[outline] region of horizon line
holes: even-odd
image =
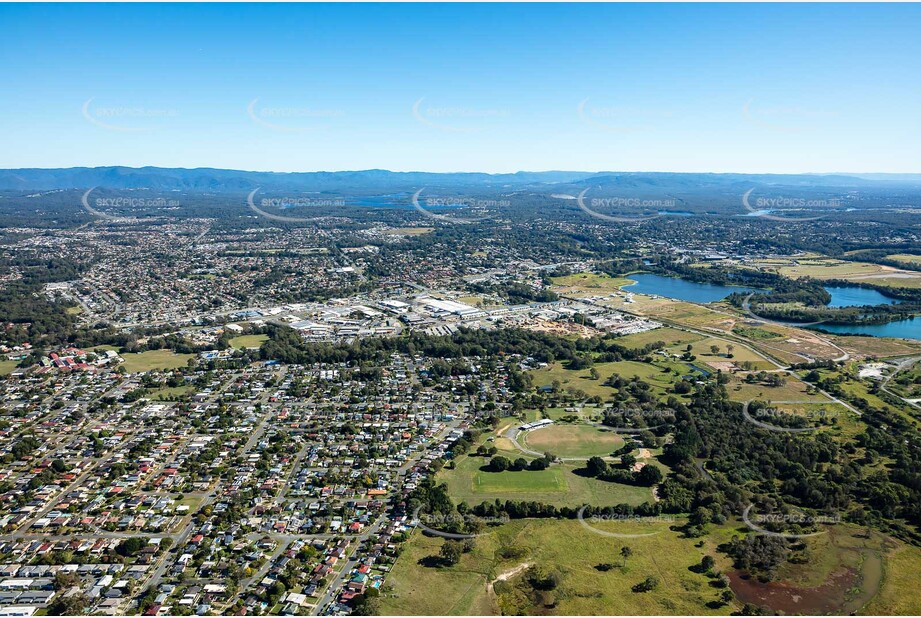
[[[135,170],[152,169],[197,171],[204,170],[229,171],[250,173],[296,174],[383,172],[397,174],[436,174],[440,175],[461,174],[476,174],[496,176],[523,174],[573,173],[592,174],[691,174],[736,175],[799,176],[839,176],[862,175],[921,176],[921,172],[857,171],[764,172],[760,171],[674,171],[652,170],[623,170],[607,169],[591,170],[569,169],[520,170],[508,172],[502,172],[475,170],[445,171],[434,171],[414,169],[406,170],[398,170],[385,168],[343,169],[330,170],[324,169],[289,171],[247,169],[228,167],[198,166],[194,167],[150,165],[137,166],[116,164],[106,165],[78,165],[62,167],[2,167],[0,171],[11,172],[29,170],[51,171],[62,170],[120,168]]]

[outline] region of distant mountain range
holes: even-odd
[[[670,190],[730,187],[745,185],[764,185],[838,188],[886,185],[921,185],[921,174],[801,174],[797,175],[610,172],[551,171],[543,172],[521,172],[510,174],[400,172],[382,170],[281,173],[202,168],[193,169],[148,167],[138,168],[112,166],[110,167],[45,169],[31,168],[0,170],[0,191],[11,191],[103,188],[116,189],[145,189],[205,192],[240,192],[257,188],[312,192],[361,191],[402,191],[428,187],[475,187],[498,190],[538,189],[547,185],[566,186],[600,186],[639,190]]]

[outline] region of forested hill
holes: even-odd
[[[0,170],[0,191],[51,190],[88,188],[97,186],[118,189],[198,190],[215,192],[249,190],[262,187],[300,191],[349,191],[414,190],[420,187],[472,187],[511,190],[526,188],[537,190],[549,186],[614,186],[630,189],[640,188],[679,191],[683,188],[750,186],[767,186],[849,188],[886,184],[921,184],[920,175],[815,175],[727,174],[565,171],[519,172],[506,174],[401,172],[382,170],[283,173],[203,168],[188,169],[180,168],[106,166],[47,169],[31,168]]]

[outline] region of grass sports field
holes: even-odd
[[[268,340],[268,335],[262,334],[256,335],[243,335],[230,339],[230,346],[235,349],[244,348],[259,348],[262,344],[264,342]]]
[[[170,350],[166,349],[164,350],[153,350],[141,353],[125,353],[121,355],[125,362],[122,365],[128,373],[133,373],[147,371],[156,369],[163,370],[172,369],[186,366],[189,359],[195,356],[191,354],[177,354]]]
[[[509,471],[497,473],[491,472],[476,471],[472,477],[473,493],[504,494],[531,493],[564,493],[569,491],[564,472],[561,468],[549,468],[541,471],[523,471],[519,472]]]
[[[437,481],[446,483],[450,494],[457,503],[464,502],[473,505],[495,500],[535,500],[558,506],[589,504],[601,506],[611,506],[623,503],[638,505],[653,500],[651,488],[617,484],[575,474],[585,464],[574,462],[555,464],[543,471],[517,471],[491,472],[479,469],[488,463],[488,458],[473,456],[462,456],[455,460],[455,469],[444,469],[438,473]],[[513,459],[524,455],[520,451],[510,450],[499,453]]]
[[[576,472],[585,466],[583,462],[568,462],[552,465],[544,471],[518,471],[492,472],[481,469],[490,461],[488,457],[466,454],[455,458],[452,463],[453,468],[446,467],[438,473],[437,481],[446,483],[450,494],[456,503],[465,502],[471,506],[485,501],[502,500],[535,500],[559,506],[589,504],[600,506],[611,506],[623,503],[637,505],[654,500],[650,488],[608,482],[580,475]],[[498,437],[511,425],[507,423],[497,431],[483,434],[477,444],[495,446],[498,450],[497,454],[513,460],[522,457],[529,460],[534,458],[516,449],[508,438]],[[585,426],[566,426],[596,432],[598,430]],[[665,468],[655,460],[649,461],[655,465]],[[578,431],[575,435],[588,435]]]
[[[551,452],[560,457],[576,457],[607,456],[624,444],[624,439],[614,432],[604,431],[596,427],[587,425],[573,425],[555,424],[528,432],[518,438],[525,447],[540,452]]]

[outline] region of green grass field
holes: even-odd
[[[179,386],[177,387],[166,387],[153,391],[147,395],[150,399],[164,401],[179,401],[183,396],[192,394],[196,390],[194,386]]]
[[[438,553],[443,540],[414,534],[387,581],[393,588],[393,596],[383,599],[383,614],[419,615],[496,614],[499,606],[505,614],[612,615],[636,615],[687,614],[727,615],[734,609],[730,604],[714,610],[706,605],[717,598],[719,591],[708,585],[708,578],[689,569],[707,553],[715,554],[710,537],[704,540],[702,547],[694,547],[698,540],[682,538],[668,529],[670,523],[585,522],[603,531],[637,534],[658,533],[648,537],[621,539],[598,535],[574,520],[525,520],[511,522],[495,528],[477,539],[476,548],[455,566],[442,568],[424,566],[423,559]],[[523,572],[522,565],[533,565],[560,573],[562,581],[552,595],[553,608],[530,605],[520,591],[525,586],[522,575],[516,575],[490,589],[487,584],[503,573]],[[660,587],[652,593],[635,593],[630,588],[648,576],[660,578]],[[621,567],[620,549],[627,544],[634,552],[625,567]],[[602,563],[616,563],[615,569],[604,572],[594,568]],[[521,554],[516,557],[503,559],[513,551]]]
[[[617,375],[629,379],[636,376],[649,383],[660,397],[666,398],[675,382],[682,376],[690,372],[689,367],[684,363],[658,357],[653,364],[634,361],[624,361],[604,363],[596,363],[593,367],[599,374],[599,380],[592,380],[589,369],[579,370],[567,370],[559,363],[555,363],[546,368],[532,370],[533,384],[537,387],[551,385],[557,380],[563,390],[571,388],[584,392],[587,397],[599,396],[603,399],[607,399],[617,392],[615,388],[604,385],[604,381],[613,375]]]
[[[186,366],[189,359],[195,356],[192,354],[177,354],[167,348],[163,350],[153,350],[140,353],[125,353],[121,355],[124,360],[123,366],[127,372],[132,373],[147,371],[156,369],[161,370],[173,369]]]
[[[257,334],[255,335],[242,335],[231,339],[229,343],[231,347],[235,349],[244,348],[259,348],[262,344],[264,342],[268,340],[268,335],[262,334]]]
[[[562,287],[577,288],[598,293],[607,293],[618,291],[621,286],[635,282],[625,277],[613,277],[603,274],[599,274],[582,272],[564,276],[552,278],[553,285]]]
[[[545,368],[533,370],[532,374],[535,387],[550,385],[555,381],[559,381],[563,389],[571,387],[583,391],[589,396],[600,396],[605,398],[614,393],[615,389],[603,385],[603,380],[612,373],[604,364],[595,365],[601,376],[597,381],[590,378],[590,369],[573,371],[565,369],[560,363],[554,363]]]
[[[742,402],[757,399],[763,401],[795,401],[821,403],[833,403],[829,399],[820,393],[806,394],[807,384],[785,373],[784,378],[787,383],[783,386],[773,387],[758,383],[754,384],[747,384],[737,376],[733,376],[730,382],[726,387],[730,397],[734,401]]]
[[[917,266],[921,265],[921,255],[907,254],[893,254],[885,257],[888,259],[893,260],[904,263],[910,265]]]
[[[820,425],[820,419],[824,416],[829,419],[834,418],[837,422],[833,425],[823,426],[822,430],[846,440],[851,440],[865,429],[855,414],[842,405],[834,403],[827,403],[823,404],[779,404],[775,406],[780,412],[794,415],[805,416],[814,427]]]
[[[820,279],[851,279],[885,286],[917,288],[921,286],[921,273],[897,269],[877,264],[863,262],[845,261],[819,256],[801,258],[775,259],[761,261],[758,265],[763,268],[776,271],[783,275],[794,278],[809,277]]]
[[[731,331],[741,337],[753,340],[767,340],[783,338],[782,334],[772,331],[762,327],[752,327],[736,326]]]
[[[589,519],[583,524],[576,520],[518,520],[489,529],[476,540],[476,548],[451,567],[426,567],[425,558],[437,555],[443,540],[414,533],[387,580],[393,594],[383,598],[383,614],[431,615],[498,614],[500,607],[504,614],[603,615],[726,615],[741,608],[741,599],[727,605],[711,604],[719,593],[706,576],[690,569],[706,555],[714,556],[717,569],[725,573],[733,571],[730,559],[715,548],[735,536],[748,532],[737,520],[712,529],[701,539],[686,538],[669,527],[682,524],[684,520],[655,522],[598,521]],[[779,591],[774,598],[808,615],[815,603],[836,602],[840,610],[830,613],[890,615],[918,615],[921,608],[921,573],[915,566],[921,559],[921,549],[875,533],[866,537],[863,528],[839,523],[826,534],[806,540],[808,560],[805,564],[787,563],[778,570],[778,580],[791,588],[786,595]],[[523,573],[522,565],[534,565],[560,574],[559,587],[541,600],[552,606],[536,605],[524,594],[529,588],[520,574],[489,586],[500,574]],[[859,574],[859,586],[848,587],[822,586],[843,569],[855,569]],[[660,584],[652,593],[635,593],[630,587],[649,576],[658,577]],[[655,535],[627,539],[598,535],[585,526],[606,532]],[[633,553],[625,567],[619,553],[622,546],[629,546]],[[616,567],[605,572],[594,568],[601,563],[613,563]],[[819,599],[793,595],[806,593],[819,589]]]
[[[540,452],[551,452],[558,457],[576,457],[607,456],[624,444],[624,439],[615,433],[608,431],[603,431],[593,426],[585,425],[568,425],[556,424],[528,432],[518,439],[528,448]]]
[[[617,343],[631,349],[641,348],[648,344],[661,341],[668,346],[685,345],[702,340],[702,336],[676,329],[667,327],[624,336],[617,339]]]
[[[739,363],[746,361],[753,363],[757,369],[771,369],[775,367],[752,350],[742,345],[729,343],[723,340],[715,338],[706,338],[692,344],[692,352],[697,358],[697,362],[726,362]],[[669,353],[684,353],[686,346],[676,346],[669,349]],[[729,359],[724,355],[730,353],[729,348],[732,344],[733,359]],[[715,354],[711,351],[711,346],[717,346],[718,350]]]
[[[878,594],[864,609],[862,613],[869,615],[879,615],[904,616],[921,615],[921,571],[918,567],[921,562],[921,548],[895,541],[884,555],[883,566],[883,582]]]
[[[561,467],[552,467],[541,471],[522,471],[488,472],[477,470],[472,476],[472,493],[497,494],[536,493],[567,493],[568,487],[564,472]]]
[[[559,506],[588,504],[600,506],[611,506],[623,503],[637,505],[653,500],[651,488],[626,485],[602,481],[575,473],[585,465],[580,462],[570,462],[555,464],[543,471],[509,471],[498,473],[481,470],[488,462],[490,458],[471,455],[462,455],[453,460],[454,469],[444,468],[437,474],[437,481],[446,483],[450,494],[455,503],[467,502],[470,506],[497,499],[534,500]],[[495,433],[483,434],[478,443],[494,446],[498,449],[498,454],[513,460],[522,457],[528,460],[534,459],[515,448],[508,439],[500,437],[491,442],[486,441]]]
[[[14,371],[18,364],[18,361],[2,360],[0,363],[0,375],[8,375]]]

